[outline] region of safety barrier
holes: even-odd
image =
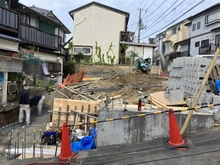
[[[95,124],[99,123],[108,122],[119,120],[131,119],[132,118],[143,117],[152,115],[156,115],[164,113],[166,113],[170,110],[163,110],[161,111],[149,112],[136,115],[128,116],[123,116],[119,118],[109,118],[104,120],[96,121],[82,123],[78,123],[70,125],[68,125],[69,127],[72,126],[78,126],[91,124]],[[210,105],[198,106],[197,106],[193,108],[187,108],[187,107],[180,110],[174,110],[174,113],[184,112],[186,111],[197,110],[203,108],[210,108],[216,106],[220,106],[220,104],[208,104]]]

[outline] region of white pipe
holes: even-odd
[[[49,155],[54,156],[55,154],[55,150],[45,150],[44,148],[42,149],[38,148],[40,149],[36,149],[35,147],[35,154],[40,154],[42,153],[44,155]],[[19,148],[15,150],[15,148],[11,148],[13,149],[6,149],[5,152],[11,154],[22,154],[22,148]],[[29,154],[33,154],[33,148],[23,148],[23,153]],[[59,149],[58,151],[57,149],[57,155],[61,154],[60,153]]]

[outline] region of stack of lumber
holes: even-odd
[[[149,101],[155,105],[160,109],[167,110],[171,108],[174,110],[180,110],[184,108],[182,107],[186,108],[186,102],[184,101],[176,103],[171,103],[168,98],[165,98],[164,95],[164,91],[160,91],[162,92],[151,93],[149,97]]]

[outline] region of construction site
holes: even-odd
[[[62,84],[54,86],[44,93],[46,98],[42,116],[37,116],[34,109],[31,113],[31,125],[28,127],[17,123],[12,119],[7,119],[1,114],[1,120],[7,120],[6,124],[1,127],[1,162],[4,164],[152,164],[199,164],[205,164],[212,159],[211,164],[219,164],[218,156],[219,152],[218,145],[215,144],[219,142],[219,123],[220,113],[219,109],[220,103],[219,88],[218,83],[220,71],[220,62],[216,59],[220,53],[218,48],[212,59],[206,59],[199,57],[181,57],[175,59],[169,68],[169,76],[162,74],[158,76],[158,70],[153,67],[149,73],[144,73],[127,66],[117,66],[117,68],[110,66],[80,66],[80,71],[73,75],[68,75]],[[17,111],[11,111],[13,117],[17,115]],[[195,156],[197,161],[192,163]],[[205,157],[209,159],[204,161]]]

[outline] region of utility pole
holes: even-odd
[[[138,28],[138,43],[140,43],[140,31],[144,29],[142,22],[141,14],[143,10],[144,11],[146,12],[148,10],[144,10],[141,8],[139,8],[139,15]]]
[[[142,21],[141,16],[142,9],[140,7],[139,11],[139,15],[138,28],[138,43],[140,43],[140,35],[141,25]]]

